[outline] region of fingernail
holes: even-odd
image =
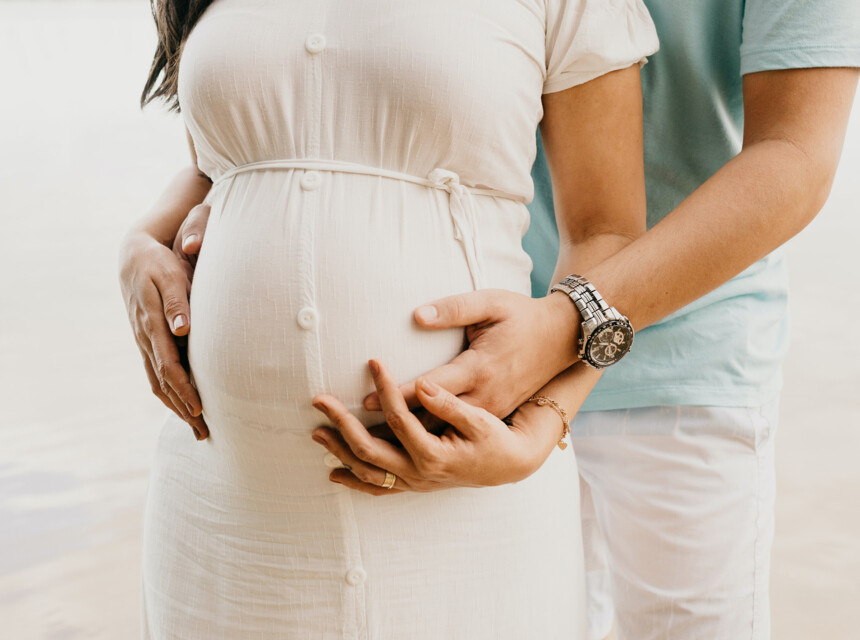
[[[369,362],[369,366],[372,373],[375,376],[379,375],[380,371],[380,368],[378,363],[374,360],[370,360]]]
[[[183,239],[182,246],[183,251],[185,251],[191,243],[196,241],[199,237],[195,234],[191,234]]]
[[[326,411],[326,407],[322,402],[318,401],[313,401],[312,404],[313,407],[318,410],[324,412]]]
[[[184,315],[180,314],[174,318],[174,331],[178,330],[186,325],[187,321]]]
[[[427,395],[432,397],[436,395],[439,390],[439,386],[427,379],[422,378],[421,383],[420,381],[422,391]]]
[[[438,311],[436,307],[432,305],[425,305],[416,309],[415,313],[417,318],[421,321],[427,323],[432,322],[438,318]]]
[[[372,411],[376,411],[380,408],[378,396],[373,394],[364,399],[364,405],[366,410]]]
[[[315,431],[312,435],[312,439],[319,444],[325,446],[326,442],[326,439],[320,434],[316,432]]]
[[[195,416],[193,405],[189,402],[186,402],[186,407],[188,411],[191,416]]]

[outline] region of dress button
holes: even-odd
[[[314,34],[307,37],[305,44],[305,47],[308,52],[312,54],[316,54],[322,51],[326,45],[326,40],[324,36],[320,34]]]
[[[367,576],[365,571],[361,568],[354,568],[347,571],[345,578],[347,583],[352,586],[356,586],[363,583],[366,579]]]
[[[314,171],[308,171],[301,177],[300,182],[301,188],[307,191],[312,191],[317,189],[320,187],[322,180],[321,173]]]
[[[312,307],[304,307],[297,313],[297,322],[300,327],[307,330],[311,330],[316,326],[318,319],[318,313],[316,309]]]
[[[332,453],[328,452],[324,458],[324,462],[326,466],[333,469],[338,468],[343,468],[344,466],[341,460],[336,456]]]

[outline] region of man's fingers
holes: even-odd
[[[422,376],[415,384],[418,399],[428,411],[445,422],[452,425],[466,438],[472,440],[485,436],[488,430],[490,415],[482,409],[474,407],[426,378]]]
[[[183,252],[188,255],[194,255],[199,253],[202,243],[211,209],[208,204],[199,204],[191,209],[182,225],[179,232],[181,236],[181,247]]]
[[[477,359],[474,351],[466,350],[457,355],[453,360],[430,371],[423,376],[432,382],[441,386],[457,396],[473,390],[480,375],[477,365]],[[415,392],[415,381],[411,381],[400,386],[399,390],[409,407],[417,408],[420,404]],[[381,406],[378,392],[373,392],[364,399],[364,408],[371,411],[381,410]]]
[[[167,393],[167,388],[173,389],[192,416],[199,416],[202,412],[202,405],[198,393],[191,383],[189,373],[182,365],[178,348],[175,340],[168,330],[165,318],[160,315],[145,322],[146,337],[150,343],[149,348],[151,353],[152,365],[163,390]]]
[[[153,284],[160,298],[160,303],[164,317],[171,332],[177,336],[184,336],[188,334],[190,329],[190,307],[189,300],[188,279],[185,273],[177,269],[166,274]],[[144,299],[144,303],[148,305],[146,310],[150,312],[150,305],[147,298],[152,299],[151,291]]]
[[[207,438],[209,434],[208,428],[202,416],[194,417],[187,412],[187,408],[172,389],[163,385],[159,379],[154,368],[152,356],[139,345],[138,345],[144,364],[145,371],[153,393],[166,407],[191,426],[197,440],[201,440]]]
[[[510,297],[518,295],[510,292],[501,290],[486,289],[446,297],[426,305],[417,308],[414,313],[415,320],[422,326],[436,329],[462,327],[497,320],[504,302],[510,302]]]

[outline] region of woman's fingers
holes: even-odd
[[[363,482],[350,471],[345,469],[335,469],[329,477],[332,481],[354,490],[375,496],[381,496],[401,493],[405,490],[398,487],[396,483],[392,489],[387,489],[383,487]]]
[[[474,440],[486,434],[491,420],[498,420],[487,412],[477,407],[472,406],[427,378],[423,377],[416,381],[417,396],[422,405],[431,413],[445,422],[452,425],[467,439]]]
[[[322,445],[331,453],[338,458],[348,471],[362,482],[381,488],[386,479],[386,472],[391,470],[367,463],[355,455],[341,434],[331,429],[319,428],[313,432],[312,439]],[[407,488],[402,485],[404,481],[400,475],[401,489]],[[333,472],[331,478],[337,477]],[[399,473],[392,471],[395,475]]]
[[[438,444],[438,438],[427,431],[416,416],[412,414],[403,396],[392,375],[383,364],[375,360],[370,360],[369,365],[373,379],[379,395],[381,408],[386,422],[414,460],[418,458],[432,457],[434,449]]]
[[[323,394],[314,398],[313,403],[314,407],[323,412],[336,428],[340,438],[330,438],[331,431],[324,429],[315,430],[313,436],[315,440],[322,438],[325,442],[319,442],[327,447],[326,441],[337,447],[347,458],[342,457],[333,451],[341,460],[353,466],[348,460],[356,460],[402,476],[409,475],[412,469],[408,456],[402,451],[387,441],[371,436],[364,425],[335,397]],[[382,476],[365,481],[381,485],[385,478],[385,471],[381,471]]]

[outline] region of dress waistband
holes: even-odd
[[[398,180],[430,188],[446,191],[449,195],[449,208],[454,231],[454,238],[462,244],[474,288],[479,289],[486,287],[478,256],[478,241],[476,231],[476,214],[473,196],[499,197],[525,204],[524,198],[500,190],[471,187],[461,184],[458,174],[448,170],[437,168],[431,171],[426,178],[361,164],[328,160],[308,159],[285,159],[261,161],[236,166],[226,171],[213,181],[213,188],[229,181],[240,173],[262,170],[281,169],[346,173],[380,177]]]

